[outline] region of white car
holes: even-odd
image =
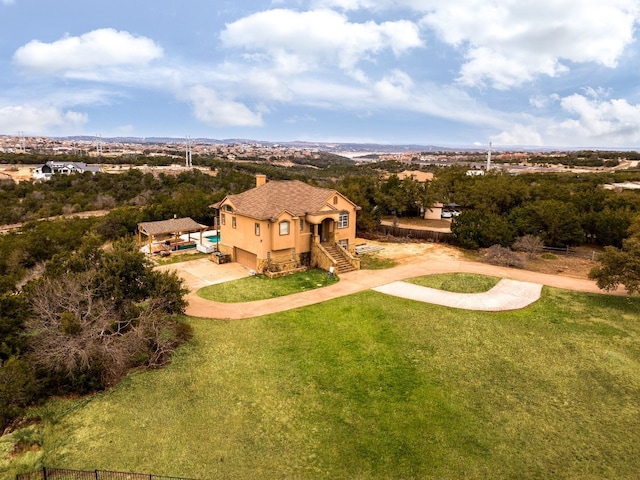
[[[441,218],[452,218],[453,215],[451,211],[445,210],[443,210],[441,214]]]

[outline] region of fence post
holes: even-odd
[[[43,480],[47,480],[47,475],[46,468],[47,467],[43,466]]]
[[[98,480],[98,474],[99,476],[98,471],[99,470],[95,470],[94,472],[95,476],[95,479]]]

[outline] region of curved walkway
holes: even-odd
[[[502,279],[492,289],[481,293],[467,294],[450,292],[400,281],[373,288],[375,291],[403,298],[439,305],[468,310],[489,311],[501,311],[521,309],[537,301],[540,297],[542,288],[541,284],[506,279]]]
[[[570,290],[592,293],[603,293],[592,280],[538,273],[525,270],[515,269],[456,259],[438,260],[424,258],[413,263],[383,270],[362,270],[341,274],[339,282],[326,287],[278,298],[244,303],[224,303],[207,300],[196,295],[195,291],[207,284],[218,283],[226,278],[224,272],[229,272],[230,279],[248,275],[248,271],[236,264],[216,265],[205,259],[162,267],[176,270],[191,291],[187,297],[189,304],[185,312],[191,316],[216,319],[243,319],[306,306],[400,281],[414,277],[438,273],[475,273]],[[203,280],[200,275],[194,275],[196,271],[209,276],[212,280]],[[611,294],[626,295],[625,289],[620,288]],[[444,296],[445,292],[438,291],[438,296]]]

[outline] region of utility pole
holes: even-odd
[[[192,163],[192,157],[191,140],[189,136],[187,134],[186,138],[185,153],[185,164],[186,168],[190,168],[193,166]]]
[[[96,148],[96,152],[97,156],[102,156],[103,154],[103,147],[102,143],[101,136],[100,134],[97,134],[96,139],[97,144]]]

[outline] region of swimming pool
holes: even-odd
[[[219,235],[212,235],[210,236],[206,236],[204,237],[212,243],[219,243],[220,239]]]

